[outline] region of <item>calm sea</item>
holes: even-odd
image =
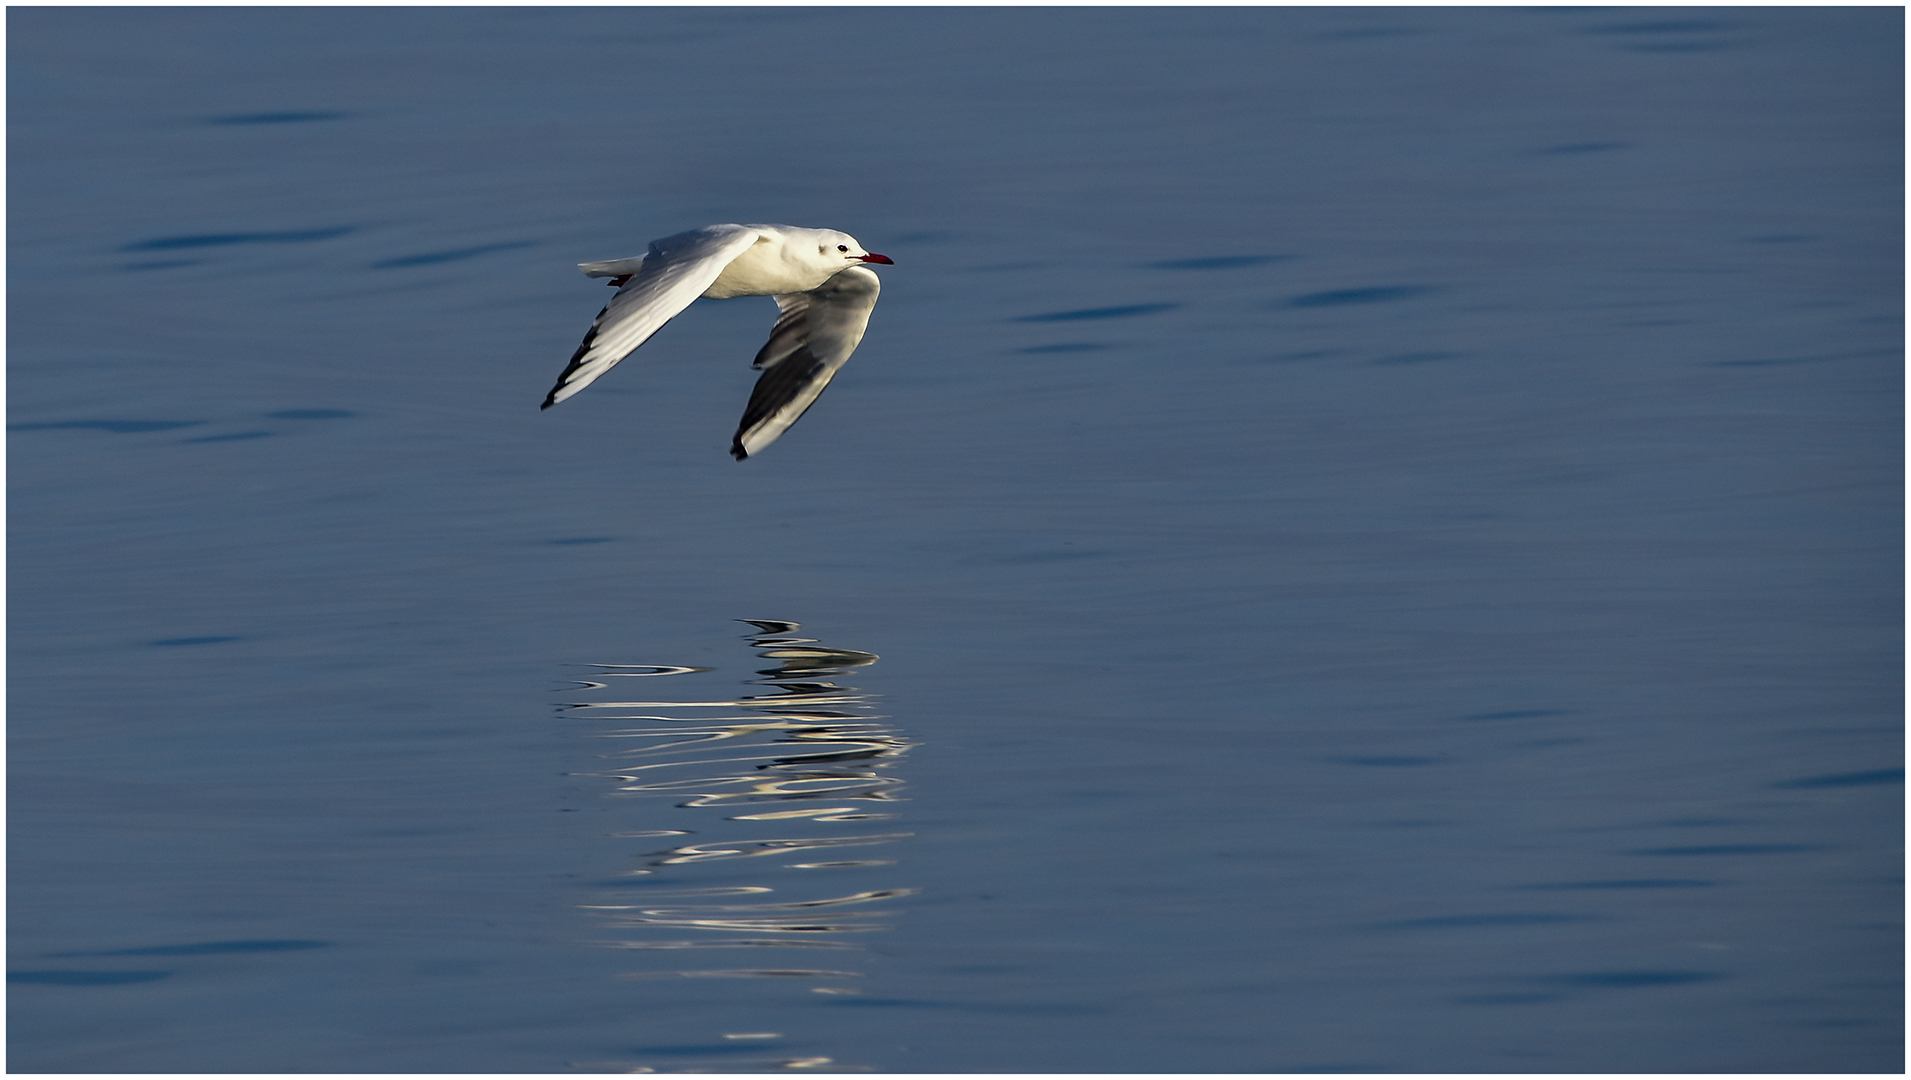
[[[14,1072],[1900,1072],[1904,12],[1896,8],[1569,9],[15,8],[8,12],[11,1057]],[[631,360],[558,409],[536,408],[609,293],[574,264],[641,254],[648,240],[717,221],[838,227],[894,260],[862,348],[800,425],[744,464],[725,455],[775,309],[761,297],[694,304]]]

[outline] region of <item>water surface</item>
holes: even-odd
[[[1900,1071],[1902,12],[1892,9],[17,9],[9,11],[10,1067],[19,1071],[1760,1072]],[[800,425],[744,464],[724,453],[775,311],[761,298],[697,305],[576,400],[536,409],[607,294],[574,264],[638,254],[650,238],[728,220],[839,227],[895,259],[862,348]]]

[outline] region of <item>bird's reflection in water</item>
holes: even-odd
[[[582,906],[600,921],[606,947],[633,951],[629,979],[771,979],[827,995],[857,995],[857,935],[884,929],[885,903],[916,891],[887,881],[894,861],[883,848],[910,835],[887,827],[903,786],[893,769],[911,744],[872,710],[872,696],[834,680],[879,660],[873,653],[828,647],[796,634],[798,622],[741,619],[757,629],[745,639],[770,666],[744,685],[772,692],[699,697],[694,693],[619,693],[627,688],[695,687],[706,668],[659,665],[602,665],[586,689],[625,699],[568,703],[566,712],[618,725],[595,734],[613,747],[602,755],[608,767],[589,774],[614,782],[614,798],[676,800],[668,819],[647,808],[631,814],[631,824],[672,826],[615,832],[614,837],[660,845],[641,852],[641,862]],[[706,1071],[839,1070],[847,1067],[822,1056],[758,1056],[786,1038],[779,1032],[713,1032],[707,1055],[681,1045],[658,1050],[677,1064],[638,1060],[576,1063],[579,1067],[619,1071]]]

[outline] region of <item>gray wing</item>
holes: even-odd
[[[752,393],[733,442],[732,456],[741,461],[772,443],[810,407],[860,343],[881,287],[878,276],[866,267],[854,266],[840,272],[812,291],[775,296],[781,312],[769,339],[752,364],[763,372]]]
[[[714,225],[652,242],[642,259],[579,264],[590,276],[631,276],[600,314],[541,407],[547,408],[575,394],[621,361],[710,287],[726,266],[756,241],[758,232],[740,225]]]

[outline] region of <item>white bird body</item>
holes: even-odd
[[[763,371],[731,450],[740,461],[775,439],[813,402],[860,341],[881,285],[864,263],[892,264],[888,257],[869,253],[845,232],[784,226],[720,224],[653,241],[643,257],[579,264],[588,277],[610,277],[621,289],[599,315],[542,407],[547,408],[572,396],[621,361],[699,296],[716,299],[755,295],[773,295],[780,309],[777,324],[754,366]]]

